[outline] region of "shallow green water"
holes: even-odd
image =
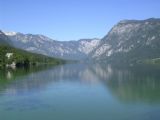
[[[156,67],[142,67],[118,68],[112,67],[108,65],[102,65],[96,64],[92,65],[80,64],[70,64],[66,65],[53,67],[44,67],[32,69],[3,70],[0,70],[0,120],[68,120],[156,120],[160,119],[160,68]]]

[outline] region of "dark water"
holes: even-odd
[[[70,64],[66,65],[53,67],[44,67],[27,69],[7,70],[0,70],[0,120],[160,120],[160,67],[143,67],[143,66],[124,68],[116,68],[109,65],[105,65],[95,64],[91,65],[81,64]]]

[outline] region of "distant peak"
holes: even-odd
[[[145,19],[148,20],[157,20],[159,18],[147,18],[149,19]]]
[[[144,20],[146,21],[160,21],[160,19],[158,18],[150,18],[148,19]]]
[[[152,22],[159,21],[160,21],[160,19],[158,18],[148,18],[150,19],[140,20],[133,20],[135,19],[129,20],[128,19],[122,20],[118,23],[121,24],[133,23],[144,22],[149,21],[147,22],[151,22],[154,21]]]
[[[121,24],[126,23],[130,20],[122,20],[118,23],[123,23]]]
[[[142,21],[140,20],[129,20],[125,19],[127,20],[122,20],[118,23],[121,24],[132,23]]]
[[[101,40],[98,38],[84,38],[77,41],[88,41],[97,40]]]
[[[2,31],[5,35],[9,36],[13,36],[17,34],[17,32],[6,31]]]

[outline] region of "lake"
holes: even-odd
[[[144,66],[120,67],[114,67],[110,65],[92,64],[65,64],[67,65],[53,66],[46,66],[27,69],[18,69],[12,70],[10,69],[0,70],[0,120],[156,120],[160,119],[160,67]]]

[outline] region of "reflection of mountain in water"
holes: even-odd
[[[64,65],[46,69],[45,70],[41,68],[42,69],[37,68],[37,70],[32,70],[34,69],[28,70],[5,71],[1,71],[0,76],[0,91],[6,91],[6,93],[11,94],[20,94],[29,92],[44,90],[47,86],[51,84],[56,86],[56,83],[65,82],[73,82],[71,83],[77,82],[83,84],[95,84],[99,83],[103,84],[111,91],[112,95],[117,97],[120,100],[127,102],[160,102],[160,75],[158,71],[160,70],[159,68],[151,67],[140,67],[122,68],[124,69],[116,68],[112,68],[111,66],[107,65],[94,64],[90,65],[84,64],[66,64],[68,65]]]
[[[27,69],[7,70],[1,70],[0,75],[0,92],[2,91],[8,94],[20,94],[32,91],[34,90],[37,91],[45,89],[48,85],[53,84],[59,82],[80,82],[85,84],[85,83],[89,84],[90,83],[98,82],[98,80],[94,74],[85,66],[87,65],[73,64],[70,64],[66,65],[50,67],[44,67],[44,66],[40,68],[39,67],[35,68]]]
[[[95,71],[94,69],[96,75],[99,76],[100,79],[104,81],[108,89],[109,88],[111,92],[111,93],[119,99],[126,102],[151,102],[149,103],[156,102],[160,102],[160,79],[159,68],[148,66],[145,67],[143,66],[119,69],[113,68],[112,69],[107,67],[105,68],[104,64],[102,67],[96,67]],[[102,74],[102,73],[106,71],[106,74]],[[99,68],[100,68],[100,70],[96,70]],[[98,71],[104,71],[102,72],[98,73],[100,72]]]

